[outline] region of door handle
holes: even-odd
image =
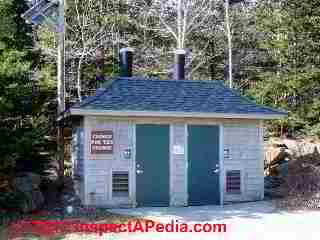
[[[216,167],[213,171],[213,173],[217,174],[218,172],[219,174],[219,164],[215,164],[215,168]]]
[[[143,172],[143,170],[138,170],[140,169],[136,170],[137,175],[138,174],[142,174]]]

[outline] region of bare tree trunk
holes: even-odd
[[[178,35],[178,40],[177,47],[178,49],[182,49],[183,48],[182,44],[183,46],[182,39],[182,0],[177,0],[177,19]]]
[[[83,59],[83,55],[82,55],[79,60],[78,64],[77,73],[77,93],[79,102],[83,101],[82,100],[81,93],[82,88],[81,90],[81,74]]]
[[[215,80],[215,65],[214,61],[215,51],[215,45],[214,41],[211,41],[210,44],[210,54],[211,54],[210,58],[210,62],[209,71],[211,78],[211,80]]]
[[[233,86],[232,66],[232,38],[230,26],[230,22],[229,9],[230,9],[229,0],[225,0],[225,20],[227,33],[228,45],[228,67],[229,87],[232,88]]]
[[[65,23],[64,4],[64,0],[59,0],[59,7],[58,11],[59,13],[58,20],[59,24],[58,43],[58,51],[57,74],[57,95],[58,101],[57,112],[57,116],[60,117],[60,114],[64,113],[65,109]],[[58,122],[57,129],[57,134],[56,138],[57,146],[57,157],[59,169],[58,174],[59,178],[62,183],[64,176],[64,145],[63,124],[63,120]]]

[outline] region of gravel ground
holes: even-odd
[[[104,234],[103,236],[93,235],[82,235],[72,234],[65,237],[64,240],[82,239],[91,240],[95,239],[114,240],[130,239],[134,240],[169,239],[210,239],[229,240],[233,239],[240,240],[259,240],[282,239],[299,240],[303,239],[314,240],[320,239],[320,229],[319,225],[320,215],[320,211],[304,211],[288,212],[275,209],[273,201],[263,201],[263,202],[235,204],[222,207],[216,206],[208,206],[177,208],[148,208],[126,209],[116,209],[112,211],[115,213],[127,214],[152,219],[158,222],[167,223],[174,219],[179,219],[179,221],[189,224],[198,223],[223,223],[227,224],[227,233],[136,233]]]
[[[181,223],[186,223],[190,226],[196,223],[222,223],[227,225],[227,232],[215,233],[180,233],[176,232],[170,233],[122,233],[104,234],[100,236],[96,234],[69,234],[56,238],[44,238],[53,240],[93,240],[97,239],[104,240],[122,240],[126,239],[131,240],[174,239],[208,239],[230,240],[234,239],[239,240],[261,240],[282,239],[299,240],[303,239],[314,240],[320,239],[320,229],[319,225],[320,211],[298,211],[292,212],[277,210],[273,201],[260,201],[262,202],[235,204],[222,206],[205,206],[193,207],[171,208],[147,208],[125,209],[114,209],[110,211],[115,214],[122,214],[134,216],[140,219],[142,218],[151,219],[156,222],[165,224],[169,223],[173,220],[177,220]],[[31,240],[44,239],[42,238],[22,238]]]

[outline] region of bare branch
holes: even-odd
[[[161,15],[158,15],[159,18],[161,22],[166,28],[173,36],[176,40],[178,43],[179,41],[179,39],[177,35],[174,31],[166,22]],[[154,11],[151,11],[155,14],[158,14]]]
[[[206,15],[202,17],[201,21],[197,24],[190,25],[189,23],[189,26],[187,27],[188,29],[186,35],[190,34],[192,31],[203,25],[204,22],[210,17],[210,13],[206,13],[208,14],[204,14]],[[202,13],[203,12],[208,11],[209,8],[210,10],[210,6],[206,7],[208,8],[203,9]]]
[[[201,14],[205,11],[205,8],[204,8],[207,1],[208,0],[203,0],[199,5],[201,6],[198,8],[199,10],[198,14],[197,12],[196,14],[190,21],[187,27],[187,30],[193,25],[196,20],[197,19],[199,18]]]
[[[206,61],[204,58],[202,61],[201,61],[188,73],[187,78],[190,79],[194,72],[198,70]]]

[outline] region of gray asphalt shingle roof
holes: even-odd
[[[103,91],[99,91],[95,96],[86,98],[81,104],[75,104],[72,108],[101,110],[124,111],[145,111],[174,112],[217,113],[240,114],[287,115],[287,113],[267,107],[258,105],[248,100],[235,91],[226,87],[221,83],[217,81],[163,80],[155,80],[133,77],[135,78],[117,78],[109,85]]]

